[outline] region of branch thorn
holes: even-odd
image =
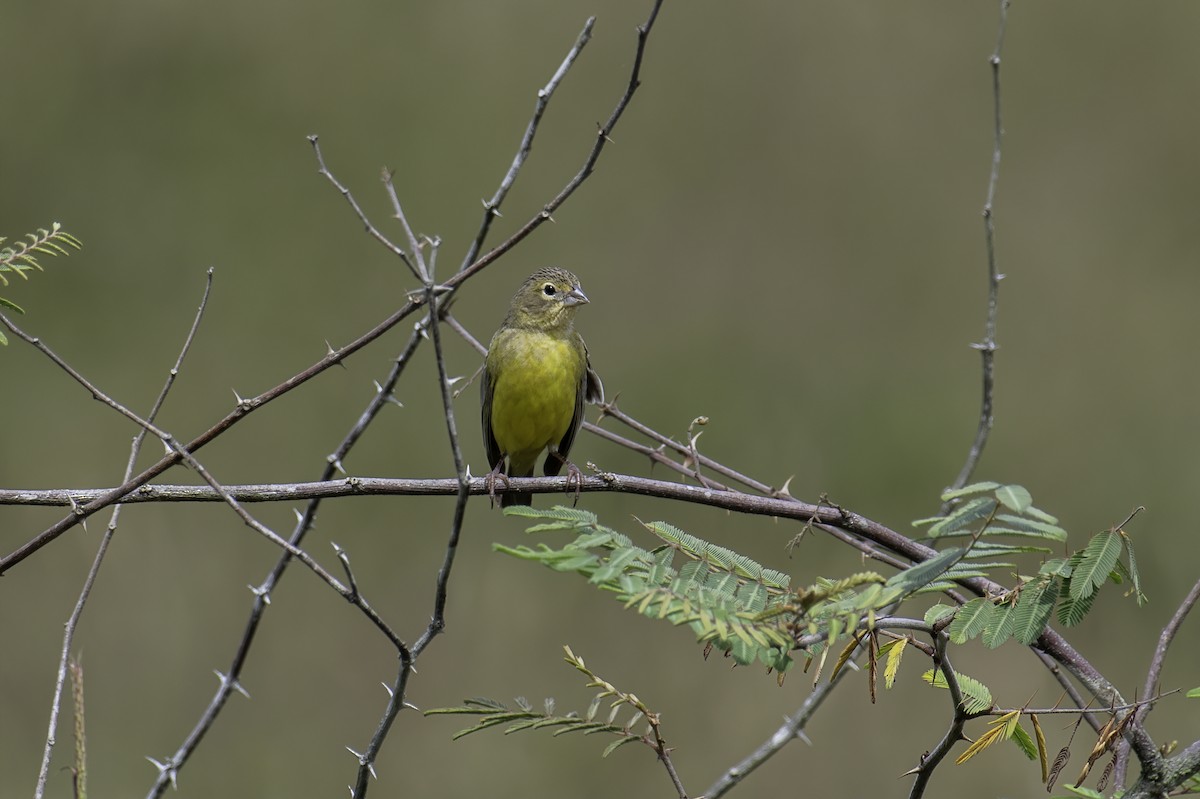
[[[223,686],[227,686],[236,691],[248,699],[251,698],[249,694],[239,681],[231,678],[215,668],[213,673],[217,675]]]
[[[178,791],[177,780],[177,768],[171,760],[161,762],[147,755],[146,759],[154,765],[160,774],[167,774],[173,788]]]

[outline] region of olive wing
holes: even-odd
[[[547,456],[544,467],[544,473],[549,476],[558,475],[566,462],[575,437],[583,421],[585,399],[589,403],[603,403],[603,385],[598,375],[590,364],[590,358],[586,345],[580,335],[575,333],[575,342],[584,359],[584,371],[577,386],[573,416],[566,432],[556,447]]]
[[[503,460],[504,456],[496,439],[492,425],[492,405],[495,382],[491,371],[485,362],[481,385],[481,417],[483,438],[489,464],[493,469]]]

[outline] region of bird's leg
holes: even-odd
[[[503,472],[504,461],[503,457],[485,478],[485,485],[487,486],[492,508],[496,506],[496,495],[495,490],[497,481],[503,481],[505,490],[508,490],[510,484],[507,475]]]
[[[556,450],[552,449],[546,455],[546,475],[557,474],[559,470],[566,466],[566,493],[571,493],[571,486],[575,486],[575,497],[571,499],[571,508],[580,504],[580,493],[583,488],[583,474],[579,467],[572,463]],[[558,469],[550,469],[551,458],[558,462]]]
[[[576,506],[580,495],[583,483],[583,475],[580,469],[572,462],[566,461],[567,474],[566,489],[569,493],[573,483],[574,487],[573,507]]]
[[[574,485],[573,507],[577,505],[583,483],[583,474],[579,468],[565,457],[554,449],[550,449],[546,463],[546,475],[555,474],[565,465],[567,473],[566,491],[569,493]],[[550,465],[551,458],[559,463],[557,469],[551,470]]]

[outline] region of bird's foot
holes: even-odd
[[[569,494],[574,484],[573,508],[576,506],[581,492],[584,477],[582,471],[573,463],[567,460],[566,465],[567,472],[566,483],[566,490]]]
[[[503,461],[502,459],[485,478],[485,485],[487,486],[492,508],[496,507],[496,483],[501,480],[504,485],[504,490],[507,491],[510,485],[508,478],[502,470]]]

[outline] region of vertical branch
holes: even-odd
[[[953,715],[950,726],[942,738],[929,753],[922,757],[920,765],[915,771],[915,778],[909,794],[910,799],[918,799],[923,796],[933,772],[958,741],[962,740],[965,723],[969,717],[964,708],[963,697],[956,675],[947,655],[947,637],[945,633],[935,631],[933,635],[934,643],[934,673],[940,670],[946,679],[953,708]]]
[[[451,385],[446,368],[442,346],[440,322],[433,322],[430,327],[434,345],[441,397],[448,436],[459,486],[451,528],[442,565],[438,574],[435,591],[433,616],[425,633],[414,645],[414,654],[419,654],[444,627],[444,614],[447,596],[447,587],[456,552],[467,503],[470,493],[470,478],[462,455],[454,412]],[[438,299],[432,282],[427,289],[432,315],[436,318],[438,314]]]
[[[462,457],[441,345],[440,324],[434,320],[439,313],[437,291],[432,281],[432,269],[426,290],[431,314],[428,329],[434,345],[448,434],[459,483],[459,489],[443,560],[435,583],[434,610],[426,630],[411,649],[402,650],[400,667],[395,684],[389,690],[389,700],[375,732],[366,750],[358,756],[360,764],[355,785],[351,791],[351,799],[363,799],[366,795],[370,779],[374,774],[373,765],[400,710],[408,705],[406,698],[406,687],[414,662],[428,645],[445,627],[444,617],[450,577],[464,520],[467,501],[470,495],[470,479]]]
[[[359,767],[355,784],[351,789],[352,799],[362,799],[366,796],[370,779],[374,774],[374,764],[400,710],[408,705],[405,698],[407,683],[414,663],[431,640],[443,630],[449,579],[456,555],[470,492],[470,478],[462,456],[453,403],[453,399],[442,346],[439,297],[444,291],[435,284],[436,258],[441,241],[431,240],[430,258],[426,261],[404,214],[389,174],[385,179],[387,193],[392,200],[396,218],[401,222],[417,256],[417,267],[423,277],[425,297],[430,309],[426,327],[434,345],[436,366],[449,442],[459,484],[459,488],[446,549],[435,585],[434,610],[425,632],[411,649],[401,648],[401,663],[395,684],[389,690],[389,700],[371,741],[364,753],[358,753]]]
[[[403,210],[390,175],[384,178],[386,190],[392,201],[395,217],[401,223],[417,261],[416,265],[424,283],[425,300],[429,307],[429,321],[427,329],[433,341],[439,386],[447,432],[456,474],[459,484],[457,499],[445,555],[436,583],[433,615],[426,631],[413,647],[414,659],[444,627],[444,613],[447,595],[446,591],[457,548],[465,513],[466,502],[470,495],[470,481],[462,455],[454,410],[450,378],[446,367],[441,336],[440,297],[447,290],[435,284],[435,266],[440,240],[425,240],[430,246],[430,259],[426,261],[420,243]]]
[[[50,761],[55,741],[63,691],[76,629],[97,578],[108,548],[117,528],[123,505],[117,504],[114,508],[108,524],[74,607],[66,623],[51,705],[49,727],[34,794],[35,799],[40,799],[44,796]],[[159,393],[147,418],[149,422],[153,423],[174,383],[184,359],[195,337],[211,292],[214,270],[209,267],[201,301],[178,356]],[[148,430],[141,426],[133,439],[122,482],[129,481]]]
[[[402,707],[413,707],[404,700],[408,679],[413,670],[414,654],[407,648],[401,650],[400,659],[401,663],[395,685],[388,687],[389,701],[385,711],[366,751],[362,753],[350,751],[357,756],[360,765],[355,786],[351,788],[351,799],[364,799],[370,778],[375,776],[374,763],[391,728],[393,721]]]
[[[1004,277],[998,272],[995,252],[993,207],[999,174],[1003,129],[1001,107],[1000,64],[1010,0],[1000,0],[1000,16],[995,49],[989,60],[992,73],[994,136],[991,166],[984,208],[982,213],[985,231],[985,244],[988,269],[988,298],[984,340],[971,346],[980,351],[982,360],[982,394],[980,418],[976,434],[965,462],[951,488],[959,488],[967,484],[981,456],[993,424],[994,366],[999,283]],[[942,512],[947,512],[948,508],[944,506]]]
[[[73,772],[74,791],[76,799],[87,799],[86,733],[84,691],[84,674],[81,662],[75,658],[69,664],[72,686],[74,720],[75,758]]]

